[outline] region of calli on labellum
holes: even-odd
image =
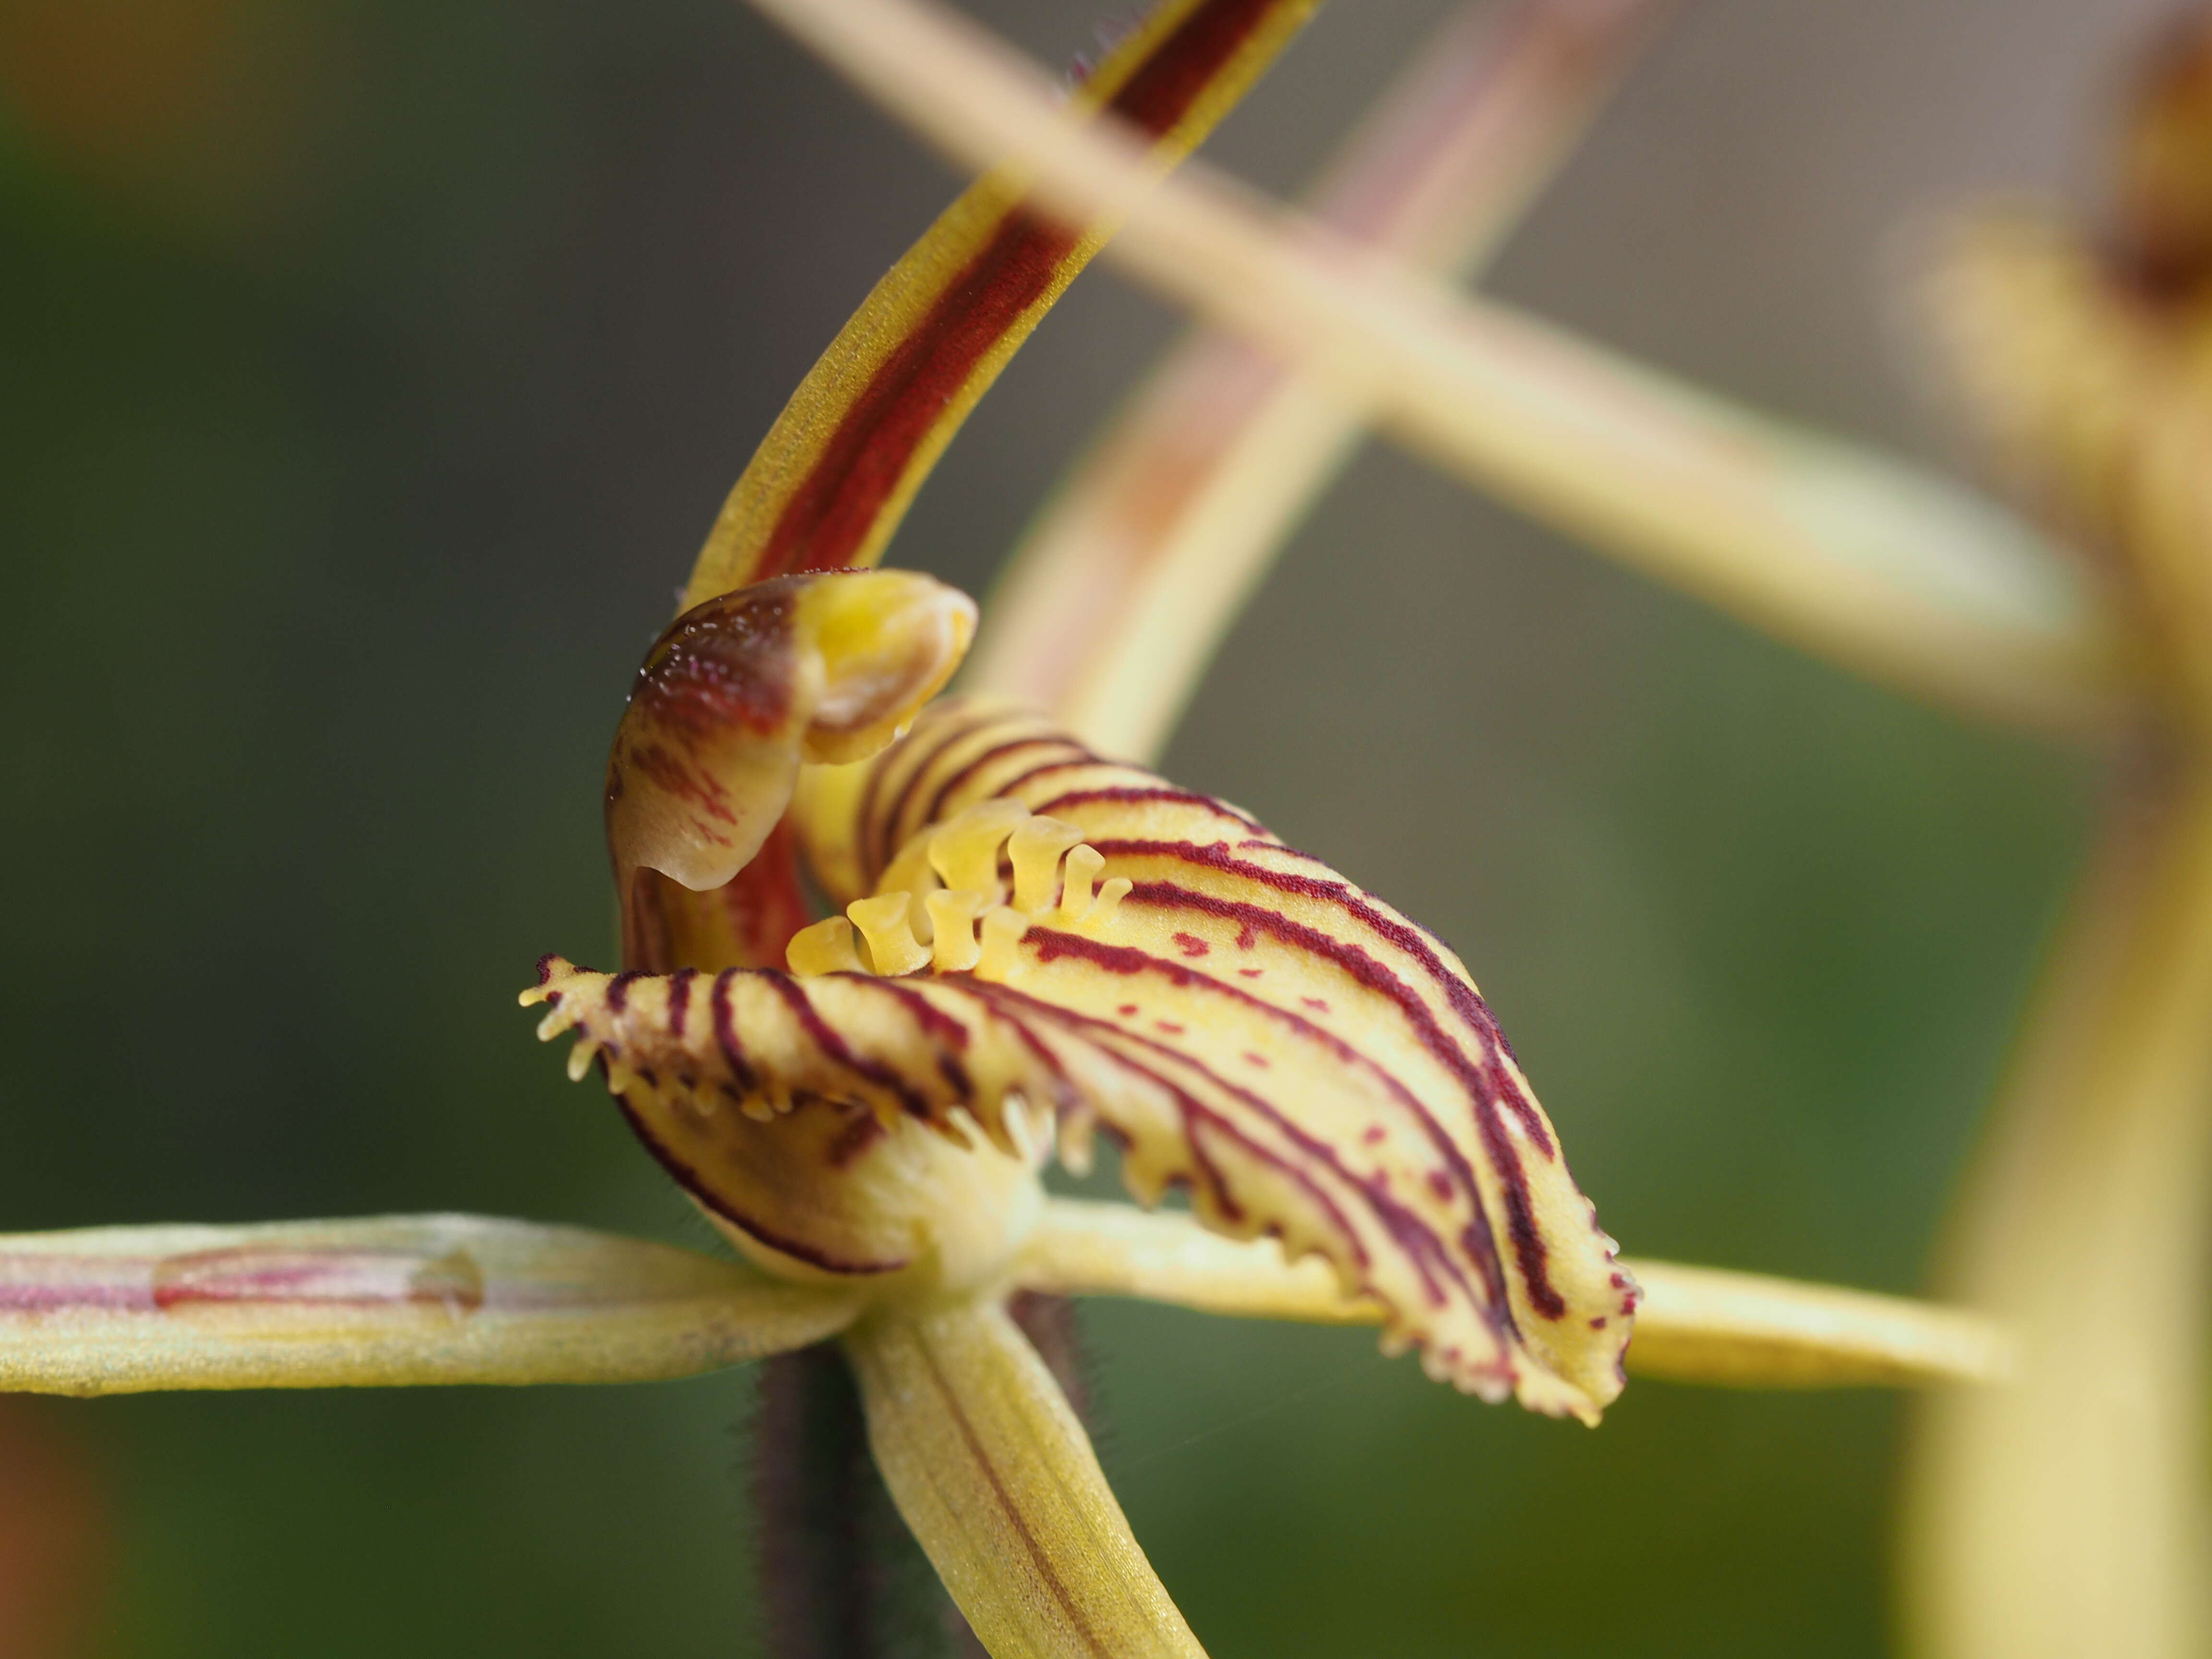
[[[1383,1342],[1466,1392],[1595,1424],[1634,1369],[1750,1385],[1990,1380],[2007,1364],[2002,1335],[1971,1316],[1854,1292],[1620,1259],[1468,970],[1439,939],[1239,809],[1099,752],[1047,708],[1025,672],[1083,660],[1100,726],[1158,736],[1264,556],[1265,535],[1234,538],[1235,574],[1212,570],[1187,527],[1231,500],[1280,528],[1295,517],[1267,447],[1288,442],[1311,473],[1351,429],[1241,360],[1198,382],[1217,442],[1164,493],[1134,474],[1152,532],[1090,563],[1035,550],[984,684],[939,701],[977,629],[975,605],[926,575],[872,568],[951,432],[1134,198],[1078,213],[1039,169],[1072,133],[1111,131],[1099,178],[1156,181],[1232,104],[1311,11],[1311,0],[1169,0],[1028,132],[1019,160],[973,185],[877,288],[794,396],[737,486],[696,567],[682,613],[650,649],[614,738],[605,818],[623,917],[620,972],[546,957],[522,1001],[544,1006],[541,1037],[573,1034],[572,1076],[597,1066],[639,1138],[743,1260],[533,1224],[440,1215],[225,1228],[121,1228],[0,1238],[0,1386],[71,1393],[359,1383],[608,1382],[684,1376],[840,1338],[885,1485],[975,1634],[994,1655],[1198,1653],[1197,1643],[1135,1543],[1060,1384],[1007,1311],[1018,1293],[1139,1295],[1222,1313],[1382,1326]],[[1449,264],[1496,240],[1625,58],[1638,0],[1527,0],[1503,30],[1456,28],[1347,161],[1354,225],[1409,257]],[[852,66],[896,37],[971,92],[969,113],[1011,108],[940,18],[828,0],[801,14],[762,2]],[[1048,1196],[1040,1176],[1054,1157],[1080,1170],[1103,1133],[1143,1205],[1182,1190],[1188,1214]],[[1771,479],[1757,472],[1719,492],[1723,568]],[[1960,625],[1996,645],[1970,679],[2048,654],[1978,612]],[[1667,440],[1729,467],[1745,452],[1693,424]],[[1163,596],[1183,598],[1174,647],[1146,665]],[[1695,552],[1695,513],[1666,519],[1669,559]],[[1418,308],[1406,337],[1442,363],[1467,342],[1425,336]],[[1546,396],[1565,409],[1591,384],[1577,372]],[[833,911],[813,920],[799,864]]]

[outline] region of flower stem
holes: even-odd
[[[899,1518],[870,1457],[857,1389],[837,1344],[828,1342],[771,1358],[764,1364],[756,1416],[753,1488],[768,1650],[778,1659],[964,1659],[979,1650],[922,1553]]]

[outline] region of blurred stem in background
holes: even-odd
[[[2025,1385],[1998,1398],[1924,1406],[1916,1439],[1903,1562],[1914,1636],[1927,1652],[1975,1659],[2198,1656],[2212,1638],[2212,1512],[2206,1489],[2208,1249],[2212,1249],[2212,383],[2201,346],[2212,316],[2212,21],[2199,15],[2159,41],[2139,76],[2119,146],[2116,223],[2099,237],[2018,215],[1967,227],[1936,272],[1935,314],[1965,390],[2021,487],[2094,554],[2141,642],[2150,698],[2136,744],[2120,757],[2101,841],[2050,963],[1949,1241],[1946,1289],[2014,1320],[2024,1343]]]
[[[1108,255],[1167,296],[1313,373],[1375,423],[1474,484],[1605,552],[1819,655],[1948,705],[2050,729],[2108,731],[2129,706],[2134,665],[2099,595],[2045,539],[1997,505],[1900,461],[1736,406],[1492,302],[1463,297],[1322,225],[1267,204],[1198,161],[1163,179],[1121,134],[1061,122],[1047,78],[969,22],[924,0],[753,0],[756,5],[964,166],[991,168],[1018,155],[1036,198],[1060,215],[1121,223]]]
[[[2008,1316],[2022,1343],[2020,1385],[1978,1398],[1931,1401],[1921,1407],[1902,1559],[1917,1648],[1932,1655],[2040,1659],[2201,1655],[2207,1635],[2207,1518],[2204,1486],[2206,1219],[2212,1157],[2212,781],[2200,757],[2165,755],[2120,787],[2090,871],[2045,974],[1956,1221],[1944,1290],[1965,1302]]]
[[[1231,623],[1293,532],[1366,436],[1364,421],[1328,388],[1234,334],[1200,329],[1162,362],[1060,489],[1012,557],[985,611],[966,683],[1045,705],[1102,752],[1155,761]],[[1309,198],[1315,218],[1366,246],[1440,273],[1473,276],[1487,264],[1565,161],[1667,7],[1662,0],[1525,0],[1509,6],[1469,5],[1440,29],[1320,179]]]

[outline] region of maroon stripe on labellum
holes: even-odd
[[[1326,869],[1332,868],[1326,860],[1316,855],[1301,851],[1275,839],[1270,832],[1264,839],[1243,839],[1236,843],[1240,849],[1263,851],[1278,854]]]
[[[854,1109],[852,1121],[830,1140],[828,1149],[828,1161],[832,1168],[843,1170],[888,1133],[873,1114],[864,1108]]]
[[[929,1103],[910,1080],[896,1067],[883,1061],[856,1055],[842,1036],[814,1006],[799,983],[782,975],[765,971],[758,975],[786,1004],[815,1046],[824,1054],[855,1075],[891,1094],[908,1115],[922,1119],[931,1115]]]
[[[890,980],[877,981],[874,988],[903,1006],[927,1038],[933,1039],[939,1073],[960,1104],[973,1104],[976,1095],[971,1078],[956,1050],[966,1050],[971,1036],[964,1024],[943,1012],[912,988]]]
[[[969,1048],[972,1035],[968,1027],[957,1018],[942,1011],[912,986],[890,979],[877,979],[871,988],[894,999],[905,1006],[926,1036],[963,1051]]]
[[[1447,1301],[1437,1276],[1449,1280],[1504,1345],[1517,1334],[1492,1240],[1486,1229],[1471,1231],[1461,1238],[1481,1273],[1483,1289],[1473,1285],[1437,1234],[1391,1194],[1382,1175],[1358,1175],[1344,1164],[1333,1146],[1302,1128],[1265,1097],[1221,1076],[1193,1054],[1094,1018],[1040,1003],[1040,1016],[1084,1031],[1095,1047],[1176,1095],[1188,1123],[1194,1112],[1215,1131],[1237,1139],[1248,1153],[1294,1176],[1329,1213],[1363,1268],[1371,1261],[1337,1206],[1301,1170],[1261,1146],[1224,1118],[1152,1069],[1139,1064],[1121,1052],[1121,1045],[1132,1042],[1193,1072],[1210,1085],[1264,1120],[1308,1158],[1364,1198],[1378,1221],[1415,1267],[1434,1304]]]
[[[617,974],[610,981],[605,994],[605,1004],[610,1012],[618,1014],[625,1009],[630,987],[640,980],[653,976],[645,970],[631,969]]]
[[[668,1023],[671,1038],[678,1043],[684,1042],[689,1017],[691,986],[699,970],[687,967],[678,970],[671,976],[668,989]]]
[[[617,1107],[634,1133],[672,1180],[714,1214],[772,1249],[827,1272],[858,1276],[896,1272],[908,1265],[910,1257],[885,1261],[854,1261],[837,1257],[799,1239],[780,1233],[744,1213],[707,1184],[692,1166],[660,1141],[624,1096],[615,1096]]]
[[[1260,825],[1213,798],[1167,786],[1152,785],[1116,787],[1073,790],[1036,805],[1031,810],[1043,814],[1060,809],[1092,804],[1136,804],[1157,802],[1201,808],[1249,830],[1265,833]]]
[[[1031,768],[1000,783],[993,793],[997,798],[1014,798],[1014,792],[1039,777],[1062,771],[1091,769],[1105,769],[1125,774],[1133,769],[1115,762],[1086,753],[1084,757],[1048,763]]]
[[[1065,1115],[1079,1108],[1084,1102],[1059,1057],[1024,1021],[1004,1008],[992,994],[1001,988],[964,974],[945,976],[958,981],[961,988],[977,999],[978,1006],[984,1017],[1004,1024],[1040,1066],[1050,1081],[1053,1091],[1052,1107],[1056,1115]]]
[[[1557,1151],[1542,1119],[1497,1059],[1510,1054],[1496,1021],[1473,987],[1447,967],[1423,932],[1381,911],[1341,879],[1326,881],[1275,870],[1234,857],[1219,844],[1126,839],[1092,841],[1102,857],[1161,857],[1249,879],[1279,891],[1329,903],[1341,909],[1416,962],[1443,993],[1451,1007],[1474,1032],[1492,1068],[1496,1098],[1521,1121],[1538,1153],[1549,1159]],[[1456,1075],[1468,1076],[1473,1064],[1434,1021],[1417,996],[1413,1000],[1451,1052],[1437,1055]],[[1254,918],[1270,917],[1292,927],[1278,912],[1251,905]]]
[[[1041,963],[1069,955],[1119,974],[1159,973],[1180,988],[1205,988],[1284,1023],[1326,1048],[1340,1061],[1373,1074],[1423,1128],[1437,1153],[1449,1166],[1468,1202],[1473,1219],[1461,1235],[1461,1244],[1480,1269],[1486,1294],[1475,1292],[1447,1254],[1441,1258],[1448,1273],[1490,1318],[1513,1326],[1505,1284],[1473,1169],[1417,1097],[1384,1068],[1334,1034],[1207,975],[1133,948],[1106,945],[1078,935],[1032,927],[1025,942],[1036,941]],[[1307,1133],[1264,1097],[1220,1076],[1188,1052],[1105,1021],[1069,1013],[1064,1017],[1101,1032],[1093,1041],[1106,1047],[1105,1033],[1175,1058],[1261,1115],[1348,1184],[1368,1193],[1380,1212],[1403,1211],[1376,1176],[1373,1182],[1346,1169],[1330,1146]],[[1401,1218],[1440,1250],[1435,1234],[1406,1212]],[[1408,1250],[1419,1259],[1429,1243]],[[1396,1237],[1402,1230],[1386,1218],[1386,1224]]]
[[[1525,1125],[1530,1109],[1496,1064],[1479,1068],[1438,1024],[1426,1003],[1386,966],[1365,951],[1258,905],[1225,900],[1165,882],[1136,883],[1123,901],[1161,908],[1193,910],[1257,928],[1293,947],[1329,961],[1364,987],[1398,1005],[1421,1045],[1457,1079],[1473,1107],[1476,1127],[1504,1186],[1509,1228],[1532,1307],[1549,1319],[1564,1316],[1567,1305],[1548,1277],[1548,1249],[1535,1223],[1528,1179],[1516,1147],[1505,1135],[1497,1111],[1500,1103],[1515,1107]],[[1539,1149],[1547,1154],[1553,1150],[1547,1135],[1539,1141]]]
[[[1440,1271],[1501,1337],[1516,1329],[1495,1243],[1482,1214],[1482,1196],[1468,1188],[1474,1219],[1460,1234],[1460,1244],[1482,1275],[1482,1287],[1473,1286],[1438,1234],[1391,1194],[1386,1175],[1358,1175],[1336,1153],[1336,1148],[1304,1129],[1267,1098],[1231,1081],[1195,1055],[1141,1033],[1104,1025],[1097,1044],[1113,1047],[1113,1042],[1136,1042],[1176,1060],[1263,1119],[1305,1155],[1360,1194],[1418,1272],[1432,1303],[1443,1306],[1444,1293],[1437,1280]]]
[[[885,849],[887,817],[894,817],[917,779],[940,750],[1004,719],[1004,711],[963,711],[946,721],[939,731],[936,720],[890,747],[869,770],[854,821],[854,842],[864,861],[870,865],[869,878],[872,883],[896,848]],[[885,812],[879,799],[889,777],[900,770],[900,793],[890,813]]]
[[[969,261],[946,285],[855,397],[779,514],[751,575],[755,580],[849,565],[906,474],[919,447],[985,357],[1050,290],[1079,235],[1018,207],[1008,212]],[[1171,131],[1273,9],[1276,0],[1201,0],[1108,101],[1107,108],[1156,138]]]
[[[1200,1124],[1237,1145],[1246,1156],[1269,1167],[1304,1190],[1344,1240],[1357,1266],[1364,1269],[1371,1266],[1371,1256],[1341,1208],[1305,1169],[1264,1146],[1167,1074],[1121,1050],[1126,1042],[1191,1070],[1224,1093],[1243,1099],[1297,1145],[1303,1134],[1266,1102],[1218,1079],[1200,1062],[1181,1051],[1107,1022],[1050,1004],[994,982],[975,981],[972,988],[990,1001],[1012,1000],[1039,1021],[1068,1029],[1113,1064],[1168,1094],[1175,1102],[1194,1163],[1207,1182],[1208,1192],[1224,1218],[1236,1222],[1245,1214],[1227,1182],[1196,1141],[1193,1128]],[[1324,1145],[1315,1141],[1313,1156],[1351,1188],[1362,1188],[1361,1181],[1344,1170]]]
[[[869,877],[872,884],[889,865],[908,837],[898,830],[913,796],[926,775],[956,745],[1014,717],[1006,709],[988,709],[947,722],[949,730],[930,732],[931,746],[918,753],[889,805],[875,820],[866,844],[873,860]],[[867,794],[872,798],[887,768],[879,766],[872,774]],[[869,805],[864,803],[861,827],[867,827]],[[897,756],[909,745],[902,744],[890,752]]]
[[[744,1057],[744,1048],[737,1032],[730,998],[731,986],[740,969],[730,969],[717,974],[710,999],[713,1029],[717,1048],[737,1089],[742,1096],[758,1092],[758,1080]]]
[[[1180,989],[1201,988],[1230,999],[1326,1048],[1340,1062],[1372,1075],[1419,1127],[1468,1199],[1474,1218],[1463,1243],[1480,1244],[1470,1252],[1486,1263],[1486,1274],[1496,1275],[1494,1246],[1476,1174],[1462,1150],[1417,1094],[1386,1067],[1333,1031],[1274,1003],[1183,965],[1132,947],[1109,945],[1074,934],[1033,927],[1024,942],[1035,941],[1041,963],[1067,955],[1120,974],[1157,973]],[[1566,1304],[1548,1280],[1547,1247],[1534,1224],[1524,1170],[1482,1097],[1476,1097],[1476,1123],[1504,1189],[1509,1233],[1531,1304],[1548,1318],[1563,1316]],[[1316,934],[1327,943],[1328,957],[1356,973],[1346,958],[1356,956],[1384,981],[1398,983],[1387,969],[1355,947]],[[1262,911],[1250,919],[1264,927],[1269,918],[1286,929],[1299,926]],[[1493,1287],[1503,1302],[1503,1277],[1495,1276]]]
[[[937,823],[944,817],[946,805],[956,790],[986,766],[1006,756],[1024,750],[1047,746],[1071,750],[1085,762],[1097,759],[1074,740],[1055,733],[1013,738],[987,749],[953,771],[935,791],[923,813],[923,823]]]

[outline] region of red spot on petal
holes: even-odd
[[[1208,955],[1211,948],[1206,943],[1186,933],[1177,932],[1172,935],[1173,941],[1185,957],[1194,958]]]
[[[1303,1005],[1317,1012],[1325,1013],[1330,1012],[1330,1006],[1327,1000],[1320,998],[1307,996],[1300,999]]]
[[[1117,1006],[1117,1013],[1123,1018],[1133,1018],[1139,1012],[1138,1004],[1123,1004]]]
[[[1271,1068],[1271,1063],[1265,1056],[1251,1051],[1245,1051],[1242,1056],[1248,1063],[1263,1068]]]
[[[1255,980],[1261,976],[1265,970],[1255,968],[1243,968],[1237,970],[1239,975]]]
[[[1380,1125],[1371,1125],[1364,1130],[1361,1138],[1364,1143],[1370,1146],[1381,1143],[1386,1137],[1386,1131]]]
[[[1186,1028],[1179,1024],[1157,1019],[1154,1024],[1157,1030],[1169,1035],[1182,1035]]]
[[[1236,947],[1240,950],[1248,951],[1254,947],[1255,941],[1255,935],[1251,927],[1247,924],[1241,927],[1235,941]]]

